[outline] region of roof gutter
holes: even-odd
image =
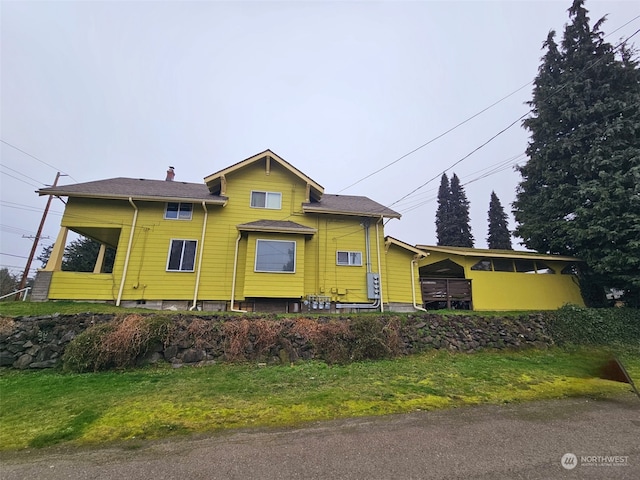
[[[202,264],[203,253],[205,242],[206,228],[208,216],[208,211],[206,207],[206,204],[203,200],[202,207],[204,211],[204,216],[202,230],[201,239],[201,243],[199,255],[195,286],[193,303],[189,310],[191,311],[196,309],[200,280]]]
[[[128,245],[124,264],[121,282],[119,289],[118,296],[116,302],[116,306],[120,306],[121,300],[126,278],[132,245],[135,230],[137,222],[138,208],[133,201],[131,197],[127,199],[134,209],[134,213],[132,223]]]

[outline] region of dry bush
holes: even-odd
[[[63,360],[66,369],[76,371],[105,370],[111,368],[122,368],[134,365],[137,359],[144,355],[155,342],[165,343],[169,335],[171,324],[171,319],[160,316],[145,316],[133,314],[121,319],[117,319],[110,323],[92,327],[76,337],[66,348]]]
[[[350,360],[353,340],[353,336],[350,330],[348,323],[341,321],[331,321],[323,323],[307,318],[298,318],[291,329],[291,333],[299,336],[313,345],[316,352],[317,357],[322,359],[329,363],[344,363]]]
[[[278,340],[280,337],[283,330],[283,324],[279,321],[261,319],[251,322],[251,339],[252,337],[255,355],[259,357],[268,352],[273,348],[277,346],[279,342]]]
[[[191,321],[186,330],[186,334],[187,338],[192,339],[194,347],[201,350],[215,347],[220,336],[219,325],[217,322],[208,321],[200,318],[196,318]]]
[[[15,329],[15,327],[16,323],[14,319],[7,317],[0,317],[0,335],[8,335],[12,333]]]
[[[227,361],[237,361],[246,360],[245,353],[247,347],[250,343],[249,335],[250,327],[250,322],[246,319],[235,321],[228,321],[223,323],[222,327],[222,331],[224,339],[224,355]]]

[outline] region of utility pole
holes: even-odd
[[[26,284],[30,268],[39,242],[41,237],[42,232],[48,212],[52,199],[52,195],[49,195],[43,214],[38,230],[34,239],[34,242],[24,270],[18,290],[22,290]],[[61,174],[60,172],[57,172],[54,182],[52,187],[56,187]],[[15,299],[19,299],[20,293],[18,293]]]

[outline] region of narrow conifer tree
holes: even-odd
[[[494,191],[492,191],[490,201],[488,215],[488,232],[487,243],[489,249],[505,249],[512,250],[511,237],[510,233],[508,229],[507,216],[501,203]]]
[[[449,182],[447,175],[443,173],[438,193],[438,206],[436,214],[436,224],[437,244],[441,246],[444,245],[450,245],[452,240],[451,229],[450,211],[451,209],[451,194]]]
[[[450,246],[473,247],[473,238],[469,223],[469,202],[459,179],[455,173],[452,175],[451,184],[445,172],[442,176],[438,194],[438,208],[436,214],[436,230],[439,246]]]

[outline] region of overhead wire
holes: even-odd
[[[519,117],[504,128],[467,154],[452,164],[435,176],[431,178],[402,197],[398,200],[390,204],[389,207],[393,206],[408,197],[412,194],[421,189],[460,163],[468,158],[476,152],[483,148],[512,127],[517,123],[522,120],[534,111],[533,107],[524,114]],[[640,29],[638,29],[624,40],[618,43],[612,50],[615,51],[640,32]],[[590,70],[603,61],[606,57],[602,56],[592,63],[584,67],[583,72]],[[563,84],[544,100],[547,100],[557,95],[567,88],[568,84]]]
[[[16,146],[4,140],[0,139],[0,142],[20,152],[53,169],[60,172],[76,182],[79,182],[73,178],[73,177],[61,169],[35,156]]]

